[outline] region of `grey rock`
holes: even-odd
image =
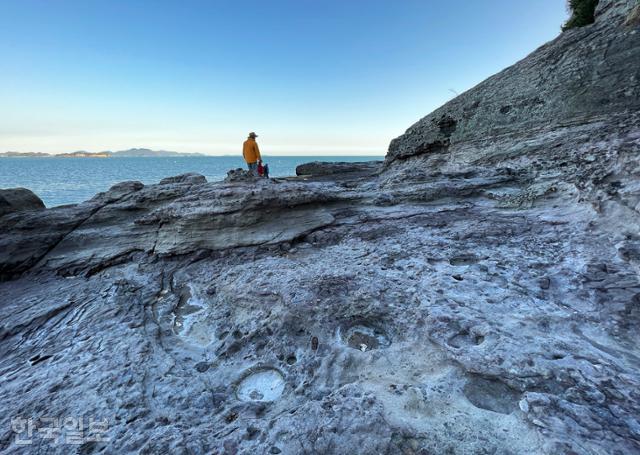
[[[595,25],[566,31],[553,41],[542,46],[526,58],[486,80],[427,116],[409,128],[404,135],[392,141],[386,160],[387,164],[416,155],[446,155],[449,167],[465,155],[464,150],[474,149],[473,160],[502,161],[511,154],[533,158],[532,153],[521,149],[531,147],[533,142],[546,141],[549,147],[560,147],[556,154],[561,155],[565,148],[581,142],[565,136],[576,125],[596,128],[617,125],[618,115],[640,111],[640,91],[638,63],[640,59],[640,35],[636,27],[626,27],[622,24],[634,5],[632,0],[602,0],[598,7]],[[506,138],[493,146],[489,138]],[[603,72],[602,68],[616,68],[612,71]]]
[[[126,181],[114,185],[107,191],[103,193],[99,193],[92,199],[100,202],[114,202],[118,200],[131,193],[141,190],[144,186],[141,182],[137,181]]]
[[[243,181],[248,182],[252,182],[256,181],[260,179],[260,177],[246,170],[239,168],[228,171],[224,182],[238,182]]]
[[[628,15],[624,25],[626,25],[631,27],[640,25],[640,5],[637,5]]]
[[[571,31],[422,120],[391,145],[384,169],[276,179],[257,179],[207,183],[178,178],[156,185],[124,184],[79,205],[5,214],[0,233],[0,390],[7,399],[0,420],[0,454],[18,451],[10,419],[79,416],[108,419],[107,441],[80,450],[116,453],[347,453],[609,453],[632,454],[640,450],[640,284],[637,255],[640,229],[640,116],[638,110],[638,31],[625,23],[636,2],[600,0],[596,24]],[[40,451],[68,454],[69,446],[40,443]]]
[[[100,209],[103,205],[95,201],[90,201],[82,204],[62,207],[55,207],[50,209],[15,213],[6,215],[2,220],[3,231],[0,237],[0,281],[20,274],[34,266],[42,258],[47,254],[69,234]]]
[[[41,199],[30,190],[23,188],[13,188],[11,189],[0,189],[0,217],[6,214],[28,210],[37,210],[44,209],[45,206]]]
[[[186,173],[181,175],[165,178],[160,181],[161,185],[181,183],[190,184],[202,184],[207,182],[206,178],[200,174],[194,173]]]
[[[379,170],[381,163],[377,161],[361,162],[323,162],[318,161],[314,162],[306,163],[296,167],[296,175],[301,176],[322,176],[349,173],[363,173],[372,174]]]
[[[238,247],[277,244],[292,240],[333,222],[334,216],[323,205],[345,199],[337,187],[288,182],[277,185],[261,178],[259,188],[253,183],[231,185],[223,183],[184,185],[184,180],[178,178],[174,184],[164,183],[142,187],[135,185],[126,192],[119,187],[77,206],[56,208],[43,212],[32,212],[6,220],[7,230],[0,240],[0,245],[6,246],[0,253],[0,273],[7,275],[18,274],[36,265],[38,269],[56,270],[67,275],[92,274],[101,269],[128,260],[136,253],[150,253],[171,256],[194,253],[204,250],[232,249]]]

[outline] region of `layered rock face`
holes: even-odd
[[[594,25],[572,30],[424,118],[392,143],[384,164],[310,165],[300,169],[301,177],[209,183],[196,174],[167,178],[155,186],[126,181],[80,205],[0,214],[0,389],[5,400],[0,421],[0,452],[33,451],[95,453],[371,453],[630,454],[640,452],[640,104],[640,31],[634,20],[636,1],[600,0]],[[84,438],[77,447],[66,444],[70,430],[62,429],[58,446],[34,434],[32,446],[19,446],[10,421],[20,416],[44,427],[43,417],[108,419],[102,442]]]

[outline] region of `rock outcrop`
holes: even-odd
[[[45,206],[41,199],[30,190],[23,188],[14,188],[12,189],[0,189],[0,217],[6,214],[28,210],[37,210],[44,209]]]
[[[107,419],[106,440],[83,440],[78,453],[432,453],[631,454],[640,451],[640,107],[640,29],[629,23],[636,1],[600,0],[594,25],[569,31],[515,65],[430,114],[393,142],[383,164],[328,165],[314,164],[300,170],[305,177],[282,179],[240,179],[208,183],[197,174],[166,179],[156,186],[127,181],[79,205],[4,214],[0,219],[0,368],[2,397],[9,397],[0,420],[0,454],[34,449],[17,445],[10,421],[20,416],[46,428],[44,417]],[[66,454],[71,446],[34,438],[41,450]]]
[[[542,46],[523,60],[495,75],[430,114],[409,128],[404,135],[392,141],[386,160],[387,164],[418,155],[446,155],[448,166],[459,164],[463,158],[467,164],[490,162],[503,162],[510,155],[532,159],[536,157],[526,147],[554,147],[569,141],[577,146],[587,130],[599,130],[610,125],[614,128],[640,110],[640,34],[637,27],[624,24],[634,2],[609,0],[598,2],[596,24],[566,31],[555,40]]]
[[[306,163],[296,167],[296,175],[301,176],[325,176],[329,175],[334,176],[337,174],[352,174],[356,173],[361,174],[374,174],[380,170],[380,163],[376,161],[364,162],[321,162],[318,161],[314,162]]]
[[[253,173],[248,171],[241,168],[237,168],[231,170],[227,172],[227,175],[224,180],[226,182],[240,182],[238,181],[251,182],[257,181],[261,178]]]

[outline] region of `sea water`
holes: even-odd
[[[241,157],[224,156],[220,157],[207,156],[199,157],[184,157],[134,158],[58,158],[53,157],[37,158],[0,158],[0,188],[9,188],[22,187],[30,189],[39,196],[48,207],[82,202],[122,181],[136,180],[146,184],[158,183],[162,178],[190,172],[194,172],[204,175],[209,182],[221,180],[225,177],[228,170],[246,166]],[[289,156],[269,157],[265,156],[263,161],[269,165],[271,177],[293,176],[297,165],[313,161],[358,161],[383,160],[383,156]]]

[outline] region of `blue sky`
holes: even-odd
[[[447,0],[298,0],[294,1],[136,0],[39,0],[0,0],[0,150],[56,152],[115,150],[137,147],[215,154],[236,153],[248,132],[255,130],[265,154],[384,154],[390,141],[424,115],[498,71],[520,59],[558,34],[567,14],[564,0]]]

